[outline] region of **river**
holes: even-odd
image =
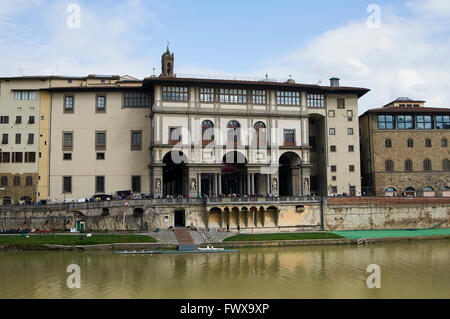
[[[238,253],[218,254],[154,255],[115,255],[111,251],[103,252],[0,252],[0,298],[283,298],[450,298],[450,241],[429,241],[425,242],[374,244],[364,246],[321,246],[270,248],[255,248],[239,249]],[[371,264],[379,265],[381,272],[381,288],[368,288],[366,282],[368,275],[367,266]],[[80,268],[81,288],[68,288],[66,281],[69,275],[66,271],[69,264],[77,264]]]

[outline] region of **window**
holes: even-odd
[[[349,122],[353,120],[353,111],[351,110],[347,110],[347,117]]]
[[[71,132],[63,132],[63,150],[73,150],[73,133]]]
[[[349,165],[349,172],[354,172],[355,170],[355,166],[353,165]]]
[[[74,111],[74,96],[65,96],[64,99],[64,113],[73,113]]]
[[[20,186],[20,177],[18,176],[14,176],[13,181],[13,185],[16,186]]]
[[[385,142],[385,147],[387,148],[391,148],[392,146],[392,141],[390,139],[386,139]]]
[[[416,117],[417,129],[433,129],[433,123],[432,116],[424,116],[420,115]]]
[[[63,153],[63,160],[72,160],[72,153]]]
[[[220,101],[221,103],[242,104],[246,104],[247,102],[247,90],[243,89],[227,89],[221,88],[219,92]]]
[[[348,128],[347,131],[348,136],[349,135],[353,135],[353,128]]]
[[[348,147],[348,151],[350,152],[354,152],[354,146],[353,145],[349,145]]]
[[[133,131],[135,130],[131,131],[131,150],[134,151],[141,151],[142,149],[142,132],[141,130],[137,131]]]
[[[9,124],[9,116],[0,116],[0,124]]]
[[[33,133],[29,133],[28,136],[28,141],[27,143],[31,145],[34,144],[34,135]]]
[[[104,193],[105,191],[105,177],[103,176],[96,176],[95,181],[95,192],[98,193]]]
[[[392,172],[394,170],[394,166],[393,161],[389,160],[388,159],[385,163],[385,171],[388,172]]]
[[[335,145],[331,145],[330,147],[330,151],[332,152],[336,152],[336,146]]]
[[[141,176],[132,176],[132,192],[139,193],[141,192]]]
[[[378,115],[378,129],[394,129],[394,117],[391,115]]]
[[[8,134],[4,133],[2,136],[2,144],[8,144]]]
[[[285,129],[284,132],[284,146],[294,146],[295,144],[295,130],[291,129]]]
[[[176,101],[187,102],[189,94],[188,93],[188,87],[165,86],[164,86],[162,88],[162,100],[165,101]]]
[[[336,165],[332,165],[331,168],[331,172],[336,172],[337,170],[337,166]]]
[[[214,125],[212,121],[208,120],[204,120],[203,122],[202,120],[202,143],[203,145],[207,145],[214,141]]]
[[[34,100],[35,98],[35,91],[15,91],[14,94],[14,99],[17,100]]]
[[[140,92],[125,92],[124,95],[124,108],[141,108],[150,107],[150,95],[146,93]]]
[[[35,163],[36,159],[36,152],[25,152],[25,163]]]
[[[413,147],[414,143],[413,144],[413,139],[408,139],[407,144],[408,147]]]
[[[425,159],[427,160],[424,160],[423,164],[424,168],[424,171],[431,171],[432,169],[432,164],[430,160],[429,159]]]
[[[425,144],[426,147],[431,147],[432,146],[431,139],[426,139]]]
[[[20,133],[16,133],[15,138],[15,144],[21,144],[21,135]]]
[[[436,129],[450,129],[450,116],[446,115],[448,116],[436,116],[435,119],[435,123]]]
[[[34,124],[35,122],[35,116],[29,116],[29,124]]]
[[[2,176],[1,179],[1,186],[8,186],[8,178],[6,176]]]
[[[15,123],[17,124],[21,124],[22,122],[22,116],[16,116],[16,119]]]
[[[1,152],[0,154],[1,154],[0,158],[0,162],[5,163],[10,163],[10,152]]]
[[[105,150],[106,148],[106,132],[104,131],[100,131],[102,132],[96,132],[95,143],[95,149],[98,150]]]
[[[182,132],[181,127],[172,127],[170,128],[169,129],[169,144],[176,144],[182,141]]]
[[[105,153],[101,152],[97,152],[99,153],[96,153],[96,160],[105,160]]]
[[[338,99],[337,100],[337,108],[340,109],[345,109],[345,99],[340,98]]]
[[[200,88],[200,102],[211,103],[215,102],[215,93],[214,88]]]
[[[240,124],[238,121],[232,120],[227,123],[227,138],[228,144],[235,145],[239,145],[240,143]]]
[[[71,193],[72,191],[72,177],[70,176],[63,176],[63,193]]]
[[[254,125],[256,136],[256,142],[257,146],[262,146],[266,145],[266,128],[265,124],[261,121],[259,121],[254,124]]]
[[[410,160],[406,160],[405,163],[405,171],[409,172],[413,170],[412,161]]]
[[[307,94],[307,106],[310,107],[325,107],[325,96],[322,94]]]
[[[444,159],[443,162],[443,171],[450,171],[450,160],[446,159]]]
[[[277,91],[277,104],[280,105],[290,105],[299,106],[301,101],[300,100],[300,92],[292,91]]]
[[[266,90],[253,90],[252,93],[252,103],[258,105],[265,105],[266,103]]]
[[[397,118],[397,128],[400,129],[413,129],[414,127],[414,121],[413,116],[407,115],[398,115]]]
[[[337,177],[336,176],[332,176],[332,181],[337,181]]]
[[[106,111],[106,96],[104,95],[97,95],[96,98],[96,112],[99,113],[105,113]]]
[[[442,147],[447,147],[448,143],[447,142],[447,138],[446,140],[445,138],[441,140],[441,143]]]
[[[337,186],[331,186],[331,192],[333,193],[337,193]]]
[[[335,117],[335,111],[333,110],[329,110],[328,112],[328,116],[331,117]]]
[[[32,186],[33,184],[33,180],[32,176],[27,176],[26,179],[26,186]]]
[[[329,131],[330,136],[331,135],[335,135],[335,131],[336,133],[335,128],[330,128]]]

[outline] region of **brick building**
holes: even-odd
[[[361,152],[361,165],[363,192],[380,196],[394,196],[398,195],[419,196],[450,196],[450,151],[448,144],[450,137],[450,108],[424,107],[425,101],[412,100],[408,98],[399,98],[382,107],[369,110],[359,117]]]

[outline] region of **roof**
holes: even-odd
[[[360,116],[363,116],[368,113],[400,113],[405,114],[412,113],[416,114],[439,113],[445,113],[450,114],[450,107],[396,107],[390,106],[392,107],[383,107],[371,109],[367,111],[362,115]]]
[[[364,88],[338,86],[340,87],[322,86],[309,84],[305,84],[285,82],[261,81],[234,80],[218,79],[194,78],[166,77],[149,77],[144,79],[143,83],[143,87],[146,88],[150,87],[156,84],[173,84],[173,83],[189,85],[211,85],[216,86],[221,85],[230,86],[241,85],[239,86],[258,87],[273,88],[296,89],[307,89],[312,91],[328,93],[354,93],[361,97],[371,90],[370,89]]]
[[[415,100],[411,99],[408,97],[398,97],[398,98],[390,102],[383,106],[384,107],[388,107],[388,106],[393,104],[394,103],[399,103],[403,102],[408,103],[424,103],[427,101],[419,100]]]

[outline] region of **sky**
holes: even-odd
[[[39,75],[58,75],[81,76],[92,74],[130,75],[141,79],[161,72],[161,56],[169,42],[171,51],[175,53],[175,73],[179,76],[187,75],[222,76],[257,79],[266,76],[276,79],[292,78],[298,83],[329,85],[329,77],[340,77],[342,86],[366,87],[372,90],[360,99],[359,114],[370,108],[379,107],[400,96],[427,101],[426,106],[450,107],[450,0],[399,0],[395,1],[333,0],[314,1],[292,0],[229,0],[225,1],[185,0],[98,0],[94,1],[56,0],[0,0],[0,76]]]

